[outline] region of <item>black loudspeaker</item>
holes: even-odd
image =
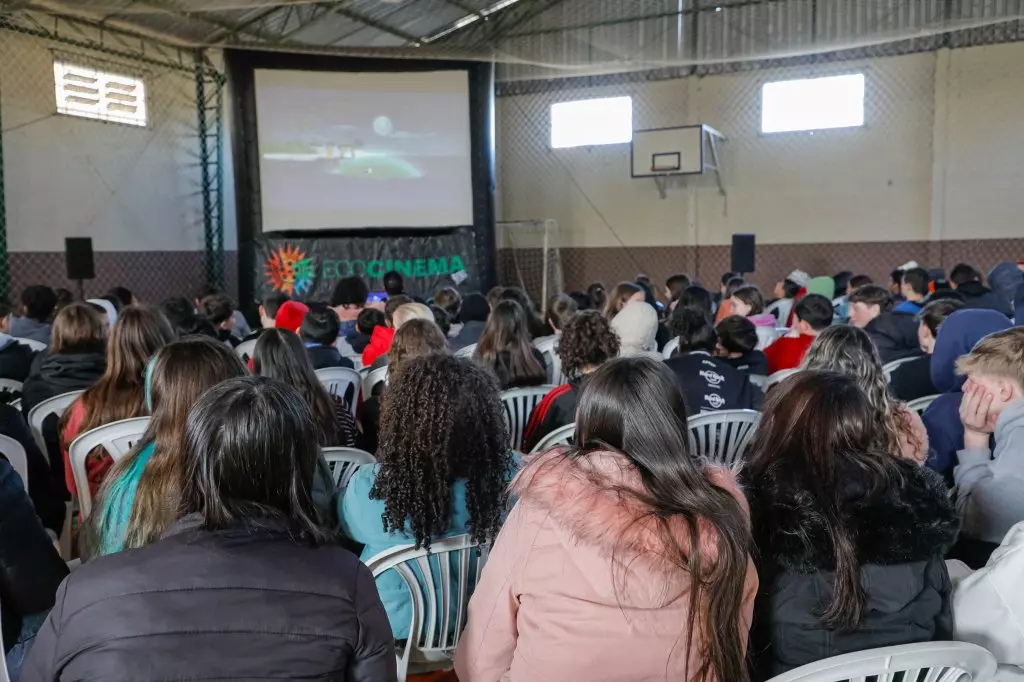
[[[731,261],[731,271],[733,272],[746,274],[755,272],[755,234],[732,234]]]
[[[65,256],[67,276],[68,280],[90,280],[95,278],[92,240],[89,236],[84,238],[65,238]]]

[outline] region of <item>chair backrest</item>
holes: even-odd
[[[870,679],[880,682],[901,679],[907,682],[988,682],[997,669],[996,659],[989,651],[977,645],[960,642],[924,642],[862,651],[817,661],[772,678],[769,682],[865,682]]]
[[[554,430],[541,439],[535,447],[531,450],[531,454],[549,450],[559,445],[570,445],[575,435],[575,423],[570,423]]]
[[[60,418],[66,410],[84,391],[80,390],[61,394],[43,401],[38,404],[29,411],[28,420],[31,431],[42,453],[46,454],[48,452],[42,430],[44,422],[49,415],[55,414]]]
[[[431,542],[431,549],[400,546],[379,554],[365,563],[375,578],[389,570],[394,570],[403,580],[411,596],[411,619],[406,646],[398,648],[398,681],[404,681],[411,670],[418,673],[450,667],[452,655],[459,641],[466,619],[471,588],[477,584],[487,559],[489,548],[477,544],[466,534]]]
[[[376,458],[370,453],[356,448],[340,447],[324,447],[322,452],[326,461],[330,468],[336,490],[345,487],[359,465],[377,462]]]
[[[762,391],[766,389],[768,382],[769,378],[767,376],[755,374],[750,374],[749,378],[752,384],[753,384],[762,390]]]
[[[764,387],[766,391],[773,386],[777,384],[800,371],[799,368],[794,368],[790,369],[786,369],[775,372],[768,377]]]
[[[248,362],[248,360],[252,358],[257,341],[257,339],[252,339],[242,342],[234,348],[236,355],[244,362]]]
[[[892,372],[902,365],[917,359],[921,356],[913,356],[915,357],[904,358],[892,361],[883,365],[883,371],[887,381],[891,381],[891,376]]]
[[[760,413],[752,410],[728,410],[699,415],[689,419],[689,427],[694,455],[706,458],[713,463],[730,466],[743,458],[753,438],[760,420]]]
[[[0,682],[10,682],[10,678],[6,663],[6,656],[0,656]],[[0,652],[4,651],[4,645],[2,636],[2,632],[0,632]]]
[[[86,468],[87,457],[96,447],[102,447],[111,458],[116,462],[124,458],[144,434],[149,422],[150,417],[139,417],[114,422],[93,429],[75,438],[69,446],[69,458],[78,494],[82,518],[89,518],[92,502]]]
[[[27,455],[23,445],[14,439],[5,435],[0,434],[0,452],[8,461],[14,470],[21,478],[27,493],[28,487],[28,464]]]
[[[476,350],[477,344],[474,343],[455,351],[454,356],[461,358],[471,358],[474,354]]]
[[[665,360],[670,359],[678,347],[680,342],[680,337],[677,336],[666,343],[662,351],[662,355]]]
[[[22,382],[6,378],[0,378],[0,395],[7,393],[11,395],[21,395],[23,388]]]
[[[555,386],[549,385],[510,389],[502,392],[501,398],[510,435],[510,448],[518,451],[522,449],[525,430],[534,409],[541,401]]]
[[[27,346],[35,352],[41,352],[47,350],[47,344],[41,342],[36,340],[17,337],[13,337],[14,342]]]
[[[347,400],[353,418],[355,418],[358,401],[361,379],[360,373],[356,369],[341,367],[322,368],[314,372],[329,394]]]
[[[22,408],[22,403],[21,398],[19,398],[14,400],[9,403],[10,406],[16,409],[20,412]]]
[[[362,388],[364,400],[372,396],[376,386],[382,383],[387,383],[388,371],[388,367],[385,366],[366,372],[362,379]]]
[[[919,414],[923,414],[927,409],[940,395],[930,395],[913,400],[906,403],[906,407],[910,410]]]
[[[562,370],[561,360],[557,352],[557,346],[560,339],[559,335],[553,335],[535,340],[532,345],[543,355],[547,368],[547,373],[549,382],[554,385],[560,385],[566,382]]]

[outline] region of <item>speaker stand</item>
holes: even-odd
[[[77,280],[78,284],[78,295],[79,301],[85,301],[84,286],[84,280],[80,279]]]

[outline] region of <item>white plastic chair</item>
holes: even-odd
[[[662,354],[663,358],[667,360],[671,358],[673,354],[678,347],[680,342],[680,337],[675,337],[666,343],[663,349]]]
[[[235,347],[234,351],[239,358],[244,362],[246,362],[253,357],[255,347],[258,339],[253,339],[244,341]]]
[[[69,456],[83,519],[90,515],[92,502],[86,468],[87,457],[96,447],[102,447],[115,462],[124,458],[144,434],[149,422],[150,417],[139,417],[110,423],[91,430],[75,438],[69,446]]]
[[[336,490],[345,487],[354,473],[357,467],[363,464],[376,463],[376,458],[370,453],[356,448],[340,447],[324,447],[321,452],[330,468]]]
[[[501,398],[510,435],[510,447],[514,450],[518,451],[522,449],[525,430],[534,409],[541,401],[556,386],[548,385],[541,386],[510,389],[501,393]]]
[[[472,344],[455,351],[454,356],[461,358],[472,358],[476,350],[477,344]]]
[[[12,401],[8,404],[20,412],[22,409],[22,402],[21,397],[17,399]]]
[[[386,384],[388,375],[388,366],[383,366],[368,372],[362,379],[362,388],[364,399],[365,400],[372,396],[376,386],[382,383]]]
[[[768,377],[763,390],[767,391],[768,389],[800,371],[799,368],[793,368],[791,369],[779,370]]]
[[[891,381],[892,372],[902,365],[917,359],[921,356],[913,356],[915,357],[904,358],[887,363],[883,365],[883,371],[887,381]]]
[[[750,374],[749,378],[752,383],[763,391],[767,388],[769,378],[767,376],[755,374]]]
[[[0,452],[8,461],[11,465],[13,469],[21,478],[27,493],[29,480],[28,475],[28,464],[27,455],[25,450],[21,443],[10,437],[4,435],[0,435]]]
[[[689,427],[694,455],[705,458],[714,463],[729,467],[743,458],[754,436],[761,417],[759,412],[751,410],[728,410],[699,415],[689,419]]]
[[[20,394],[23,389],[23,383],[12,379],[0,378],[0,393],[4,392],[5,390],[11,393],[16,393]]]
[[[562,371],[561,360],[557,353],[557,347],[560,337],[556,335],[536,339],[532,345],[543,355],[547,368],[547,374],[550,383],[554,385],[560,385],[567,382]]]
[[[450,668],[452,664],[452,655],[458,643],[466,620],[471,589],[477,584],[487,559],[489,548],[477,544],[466,534],[432,542],[429,552],[426,548],[415,549],[412,545],[397,547],[377,555],[366,562],[374,578],[389,570],[395,570],[404,581],[411,596],[411,618],[408,638],[404,647],[396,644],[398,673],[397,681],[404,682],[409,674],[418,674]]]
[[[923,397],[907,402],[906,405],[908,409],[920,415],[924,413],[939,396],[938,394]]]
[[[575,424],[571,423],[556,429],[548,434],[531,450],[531,454],[546,451],[560,445],[570,445],[575,435]]]
[[[870,678],[885,682],[897,679],[899,672],[905,682],[989,682],[997,668],[995,657],[989,651],[977,645],[959,642],[925,642],[869,650],[833,657],[809,664],[772,678],[769,682],[865,682]]]
[[[47,350],[47,344],[31,339],[17,337],[13,337],[14,342],[27,346],[35,352],[41,352]]]
[[[10,682],[10,678],[6,663],[6,657],[0,654],[0,682]],[[2,636],[2,632],[0,632],[0,652],[4,651],[4,645]]]
[[[29,411],[28,420],[32,434],[44,455],[48,453],[42,430],[44,422],[49,415],[55,414],[60,418],[67,409],[85,391],[79,390],[61,394],[43,401],[38,404]]]
[[[361,379],[360,373],[355,369],[343,367],[321,368],[315,371],[316,376],[330,394],[349,401],[349,407],[353,418],[355,419],[358,401]]]

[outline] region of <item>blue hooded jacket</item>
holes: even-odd
[[[983,309],[964,309],[955,312],[944,320],[939,330],[931,360],[931,377],[935,386],[942,393],[921,416],[928,434],[931,452],[925,465],[949,478],[957,461],[957,451],[963,448],[963,428],[959,415],[962,388],[965,378],[956,374],[956,362],[959,357],[970,352],[976,343],[990,334],[1009,328],[1011,324],[1006,316],[993,310]]]

